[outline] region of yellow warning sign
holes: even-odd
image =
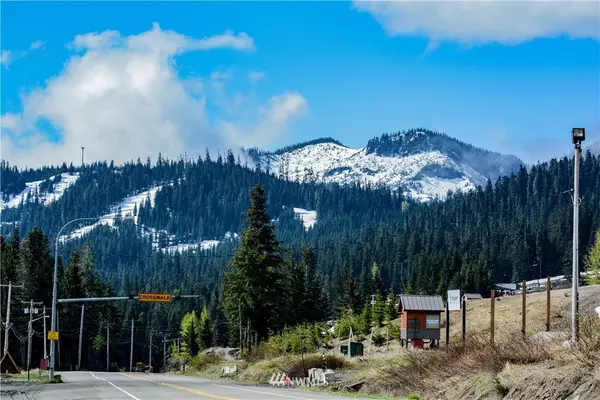
[[[58,331],[48,331],[48,340],[54,341],[58,341],[59,339],[59,335]]]
[[[172,295],[170,294],[152,293],[143,293],[139,294],[138,299],[141,302],[171,302],[172,300]]]

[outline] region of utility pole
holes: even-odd
[[[150,338],[149,353],[149,366],[152,367],[152,336],[153,334],[151,330],[150,334]]]
[[[132,372],[133,351],[134,339],[134,320],[132,317],[131,324],[131,334],[130,353],[130,360],[129,371]]]
[[[241,308],[241,303],[238,303],[238,307],[239,323],[239,336],[240,352],[240,356],[243,352],[243,340],[242,327]]]
[[[110,366],[109,361],[109,343],[110,339],[109,330],[110,329],[108,323],[107,324],[106,328],[107,330],[107,334],[106,353],[106,364],[107,362],[106,368],[106,372],[109,372],[110,368],[108,367]]]
[[[82,305],[81,312],[80,330],[79,339],[78,360],[78,364],[77,369],[80,370],[81,368],[81,361],[82,343],[83,331],[84,315],[84,311],[85,305]]]
[[[44,305],[43,314],[44,316],[43,321],[43,325],[44,335],[43,339],[44,347],[44,359],[47,360],[47,338],[46,319],[46,308]]]
[[[8,285],[0,285],[2,287],[8,287],[7,311],[6,315],[5,330],[4,345],[3,354],[7,353],[9,346],[9,332],[11,327],[10,322],[10,313],[11,299],[11,295],[12,287],[16,287],[23,288],[23,285],[13,285],[10,281]]]
[[[82,168],[84,165],[84,148],[86,148],[82,146],[81,148],[82,152]]]
[[[163,367],[165,372],[167,371],[166,364],[166,333],[167,332],[163,333]]]
[[[578,288],[579,282],[579,206],[580,202],[579,193],[579,168],[581,152],[581,144],[585,139],[585,128],[573,128],[572,133],[572,138],[574,146],[574,182],[573,205],[573,259],[572,282],[572,343],[579,341],[579,317],[578,313],[579,303],[579,292]]]
[[[31,355],[31,341],[33,333],[32,331],[33,315],[35,313],[37,313],[37,309],[34,309],[34,304],[42,304],[42,302],[34,302],[32,298],[29,302],[22,302],[25,304],[29,304],[29,307],[25,309],[26,313],[29,313],[30,316],[28,324],[28,340],[27,363],[27,375],[29,380],[30,365]]]

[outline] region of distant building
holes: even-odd
[[[467,300],[478,300],[483,299],[482,295],[477,293],[467,293],[464,295]]]

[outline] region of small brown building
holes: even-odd
[[[420,340],[430,340],[432,345],[439,344],[441,327],[440,322],[441,312],[446,311],[441,296],[411,295],[400,295],[399,311],[401,315],[401,338],[402,342],[407,341]]]

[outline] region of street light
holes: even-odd
[[[572,138],[573,142],[576,146],[585,140],[585,128],[573,128],[572,131]]]
[[[65,227],[74,222],[81,221],[99,220],[103,217],[93,217],[89,218],[80,218],[74,219],[66,223],[59,231],[55,241],[55,261],[53,279],[52,313],[51,318],[51,331],[56,331],[57,294],[57,281],[58,259],[58,245],[61,234]],[[51,340],[50,355],[49,377],[51,380],[54,376],[55,368],[55,340]],[[123,220],[131,220],[135,218],[132,216],[126,215],[119,218]]]
[[[578,215],[580,201],[579,194],[579,168],[581,152],[581,144],[585,139],[585,128],[573,128],[571,133],[574,146],[574,184],[573,205],[574,209],[573,216],[573,257],[572,280],[572,343],[578,342],[579,336],[578,305],[579,295],[578,291],[579,279],[579,235],[578,230],[579,226]]]

